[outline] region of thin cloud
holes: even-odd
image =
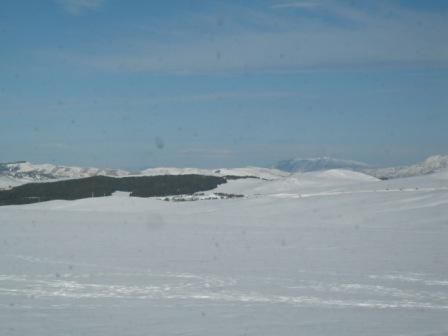
[[[83,12],[95,10],[102,6],[104,4],[104,0],[56,0],[57,3],[68,13],[72,15],[78,15],[83,13]]]
[[[104,71],[185,74],[238,72],[240,73],[298,71],[310,69],[344,68],[382,65],[399,66],[431,65],[440,66],[448,66],[448,48],[445,43],[448,18],[445,13],[423,13],[396,7],[391,7],[370,12],[328,3],[325,10],[326,17],[329,13],[340,20],[329,20],[318,17],[304,17],[300,20],[275,14],[252,15],[259,20],[252,25],[257,28],[240,27],[229,29],[228,33],[216,35],[212,39],[195,31],[188,32],[188,27],[173,27],[166,29],[170,33],[177,31],[184,31],[180,39],[171,39],[167,42],[162,38],[151,40],[142,39],[133,43],[131,47],[124,47],[119,43],[105,52],[94,55],[74,51],[65,53],[59,57],[70,62]],[[349,25],[337,25],[341,19]],[[281,22],[278,29],[271,22]],[[302,4],[315,2],[299,2]]]

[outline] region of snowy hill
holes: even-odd
[[[213,175],[211,170],[195,168],[185,168],[165,167],[161,167],[159,168],[150,168],[143,170],[136,174],[137,175],[149,176],[170,175],[187,175],[191,174],[200,175]]]
[[[291,174],[276,169],[272,169],[257,167],[232,168],[210,169],[186,168],[173,168],[151,168],[141,171],[139,175],[147,176],[168,175],[178,175],[195,174],[199,175],[220,176],[218,177],[227,176],[253,177],[270,180],[276,179],[288,176]]]
[[[355,161],[335,159],[327,157],[308,159],[296,159],[280,161],[274,169],[254,167],[210,169],[164,167],[147,169],[134,173],[118,169],[87,168],[81,167],[64,166],[49,164],[35,164],[25,161],[9,163],[0,163],[0,189],[6,189],[26,183],[51,181],[63,179],[72,179],[89,177],[101,175],[113,177],[136,176],[183,175],[189,174],[204,175],[222,177],[228,176],[253,177],[265,180],[281,180],[285,183],[285,177],[294,179],[293,175],[297,173],[323,172],[340,170],[364,173],[380,179],[389,179],[425,175],[435,173],[448,168],[448,156],[432,156],[421,163],[409,166],[376,169],[370,168],[364,163]],[[312,175],[300,175],[300,178],[313,179]]]
[[[0,190],[3,189],[10,189],[10,188],[26,183],[34,181],[32,180],[18,179],[8,176],[0,176]]]
[[[343,160],[326,157],[306,159],[293,159],[280,161],[275,167],[280,170],[288,172],[306,172],[323,171],[333,169],[341,169],[362,172],[381,179],[390,179],[426,175],[438,172],[448,168],[448,156],[437,155],[430,157],[423,162],[408,166],[381,168],[370,168],[367,164],[360,162],[348,160]]]
[[[234,168],[211,169],[166,167],[154,168],[149,168],[132,174],[128,171],[116,169],[89,168],[65,166],[61,166],[50,164],[35,164],[24,161],[20,162],[6,163],[0,163],[0,176],[2,179],[0,183],[0,189],[4,185],[15,185],[32,182],[59,179],[71,179],[88,177],[101,175],[113,177],[134,176],[149,176],[172,175],[189,175],[194,174],[198,175],[221,176],[247,176],[265,179],[275,179],[290,175],[280,170],[256,167]]]
[[[113,169],[87,168],[77,167],[61,166],[50,164],[33,164],[29,162],[21,161],[22,162],[6,163],[0,163],[0,176],[14,179],[17,183],[24,179],[24,183],[45,180],[78,178],[88,177],[100,175],[111,176],[116,176],[116,177],[129,175],[129,172],[123,170]]]
[[[262,180],[243,180],[231,181],[218,187],[217,190],[221,192],[248,195],[288,195],[293,194],[300,195],[306,193],[312,193],[326,191],[332,191],[339,190],[340,188],[372,182],[378,182],[378,179],[369,175],[348,170],[339,170],[331,170],[315,172],[301,173],[296,173],[279,179],[266,181]]]
[[[304,159],[300,158],[285,160],[278,162],[274,167],[280,170],[290,172],[303,172],[320,171],[332,169],[343,169],[357,171],[369,168],[367,164],[360,162],[348,160],[337,159],[329,157],[322,157],[320,158],[312,158]]]
[[[437,155],[430,157],[423,162],[419,163],[409,166],[393,167],[389,168],[373,169],[369,169],[365,170],[365,172],[376,177],[383,179],[387,179],[409,177],[415,176],[426,175],[434,173],[448,169],[448,156]]]
[[[28,183],[37,182],[46,182],[59,180],[85,178],[95,176],[121,177],[132,176],[151,176],[174,175],[203,175],[221,177],[231,176],[244,177],[252,177],[267,180],[273,180],[291,175],[290,174],[279,170],[256,167],[234,168],[210,169],[188,168],[150,168],[135,173],[131,173],[125,170],[113,169],[88,168],[64,166],[59,166],[51,164],[33,164],[29,162],[22,161],[11,163],[0,163],[0,189],[9,189],[16,186]]]

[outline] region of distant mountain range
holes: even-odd
[[[337,159],[329,157],[320,157],[318,158],[299,158],[279,161],[275,166],[275,168],[283,171],[290,172],[305,172],[320,171],[334,169],[344,169],[356,171],[361,171],[370,167],[367,164],[360,162],[348,160]]]
[[[68,166],[62,166],[50,164],[35,164],[24,161],[19,162],[5,163],[0,163],[0,176],[6,176],[10,178],[23,179],[30,179],[34,181],[54,179],[85,178],[83,177],[102,176],[118,177],[131,176],[149,176],[172,175],[188,175],[193,174],[200,175],[223,176],[249,176],[267,179],[271,179],[288,175],[288,174],[280,170],[258,167],[233,168],[211,169],[189,168],[162,167],[158,168],[150,168],[137,172],[133,172],[117,169],[88,168]]]
[[[113,169],[87,168],[77,167],[61,166],[50,164],[34,164],[24,161],[18,161],[20,162],[0,163],[0,189],[5,189],[31,182],[44,182],[57,180],[82,178],[96,176],[105,176],[118,177],[127,176],[131,173],[123,170]]]
[[[372,169],[368,169],[364,170],[364,172],[371,175],[381,179],[385,179],[402,178],[409,177],[432,174],[440,171],[448,169],[448,156],[436,155],[438,156],[432,156],[420,163],[408,166],[393,167],[389,168]]]
[[[269,180],[275,179],[286,176],[290,174],[279,170],[258,167],[211,169],[185,168],[151,168],[136,172],[132,172],[116,169],[88,168],[78,167],[62,166],[50,164],[34,164],[24,161],[18,162],[0,163],[0,189],[7,189],[27,183],[36,182],[49,182],[57,180],[76,179],[97,176],[119,177],[136,176],[151,176],[174,175],[203,175],[219,177],[252,177]]]
[[[293,159],[280,161],[274,168],[289,172],[301,172],[320,171],[332,169],[343,169],[356,171],[365,173],[381,179],[387,179],[400,178],[424,175],[435,173],[443,170],[448,169],[448,156],[436,155],[438,156],[432,156],[420,163],[408,166],[393,167],[387,168],[374,168],[364,163],[355,161],[336,159],[328,157],[305,159]]]
[[[119,177],[136,176],[184,175],[191,174],[225,177],[231,176],[238,177],[254,177],[269,180],[274,180],[287,176],[292,173],[300,173],[338,169],[350,170],[365,173],[381,179],[389,179],[425,175],[448,169],[448,156],[431,156],[423,162],[408,166],[385,168],[373,168],[366,164],[361,162],[326,157],[306,159],[293,159],[280,161],[273,169],[256,167],[236,168],[210,169],[186,168],[150,168],[134,173],[128,171],[117,169],[88,168],[64,166],[49,164],[34,164],[24,161],[8,163],[0,163],[0,190],[31,182],[41,182],[99,176]]]
[[[126,176],[130,174],[129,172],[123,170],[115,169],[87,168],[77,167],[61,166],[50,164],[34,164],[24,161],[18,161],[20,162],[4,163],[0,163],[0,175],[7,176],[14,178],[29,178],[35,180],[57,179],[66,178],[81,178],[101,175],[118,177],[121,176]]]

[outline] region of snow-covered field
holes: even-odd
[[[130,198],[125,194],[75,201],[56,201],[23,206],[0,207],[0,335],[58,336],[63,335],[419,335],[448,335],[448,172],[413,178],[382,181],[357,173],[343,171],[297,174],[267,181],[252,179],[231,181],[214,192],[245,194],[247,198],[188,202],[166,202],[156,199]]]
[[[27,181],[23,179],[16,179],[12,177],[6,176],[0,176],[0,190],[5,189],[9,189],[13,187],[18,186],[22,184],[33,182],[34,181]]]

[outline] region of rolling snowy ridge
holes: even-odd
[[[364,171],[370,174],[379,178],[388,179],[410,177],[430,174],[438,172],[448,168],[448,156],[443,156],[439,155],[430,157],[423,162],[408,166],[396,167],[377,169],[368,169]]]
[[[226,176],[253,177],[268,180],[274,180],[283,179],[296,173],[321,172],[335,170],[348,170],[367,174],[380,179],[391,179],[432,174],[448,168],[448,156],[431,156],[423,162],[411,166],[371,169],[367,164],[361,162],[335,159],[326,157],[311,159],[301,159],[285,160],[278,163],[274,169],[254,167],[210,169],[162,167],[158,168],[150,168],[134,173],[128,171],[117,169],[86,168],[78,167],[61,166],[49,164],[33,164],[29,162],[0,163],[0,190],[31,182],[41,182],[64,179],[74,179],[101,175],[113,177],[138,176],[181,175],[194,174],[216,176],[221,177]]]
[[[17,162],[13,163],[4,163],[0,164],[0,176],[6,176],[18,179],[31,179],[35,181],[56,179],[79,178],[101,175],[110,176],[116,176],[116,177],[129,175],[129,172],[123,170],[115,169],[87,168],[77,167],[61,166],[50,164],[33,164],[29,162]]]
[[[357,171],[368,168],[367,164],[360,162],[348,160],[344,160],[327,157],[323,157],[319,158],[304,158],[306,159],[299,158],[281,161],[276,164],[275,168],[285,171],[290,172],[304,172],[319,171],[333,169],[345,169]]]

